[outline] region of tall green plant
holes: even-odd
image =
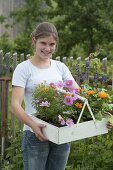
[[[15,138],[12,136],[10,136],[9,141],[9,146],[5,151],[5,155],[6,153],[4,163],[2,166],[2,170],[22,170],[23,168],[23,162],[21,150],[21,143],[22,131],[17,130],[19,131],[16,132],[16,136]]]
[[[15,45],[13,40],[11,39],[7,33],[6,33],[0,37],[0,50],[3,50],[4,53],[10,52],[14,52]]]
[[[112,139],[113,141],[113,129],[109,134],[101,136],[91,138],[82,140],[81,141],[77,141],[72,143],[71,151],[68,163],[67,170],[69,170],[68,166],[72,168],[72,170],[109,170],[107,169],[112,170],[113,160],[113,151],[112,153],[113,144]]]

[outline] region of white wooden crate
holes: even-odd
[[[42,129],[44,134],[48,139],[48,140],[52,141],[52,142],[57,144],[61,144],[69,142],[78,140],[95,136],[103,134],[108,133],[108,130],[106,126],[107,121],[104,117],[101,121],[95,119],[95,118],[89,105],[87,99],[83,98],[79,96],[79,97],[84,103],[83,107],[76,124],[70,127],[66,126],[62,127],[57,127],[48,123],[44,121],[39,119],[32,115],[30,115],[31,118],[38,123],[46,125],[46,127]],[[88,107],[89,112],[91,115],[93,120],[89,121],[87,121],[80,123],[81,118],[83,113],[86,106]]]

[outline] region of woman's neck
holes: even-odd
[[[48,57],[48,59],[42,59],[36,58],[34,55],[30,60],[33,65],[39,68],[45,69],[43,68],[49,68],[51,65],[51,61]]]

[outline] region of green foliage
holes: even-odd
[[[10,38],[9,37],[7,34],[5,34],[1,36],[0,39],[0,50],[3,50],[4,53],[10,52],[14,52],[15,45],[13,40]]]
[[[78,141],[72,142],[71,146],[71,150],[66,170],[109,170],[107,169],[112,170],[113,160],[113,154],[112,150],[113,146],[113,130],[106,135],[104,135],[87,139],[85,139]],[[7,150],[6,154],[6,158],[3,167],[2,165],[2,170],[13,170],[18,169],[16,170],[21,170],[23,169],[23,165],[21,152],[20,148],[21,138],[22,132],[17,131],[19,132],[16,133],[16,139],[13,139],[13,138],[9,141],[11,142]]]
[[[44,0],[33,0],[35,1],[29,0],[25,0],[25,2],[21,8],[16,9],[16,10],[11,12],[11,16],[13,16],[14,17],[16,22],[19,22],[24,23],[23,28],[24,32],[28,34],[29,36],[32,30],[33,31],[35,25],[38,23],[47,19],[46,13],[47,7],[47,5],[46,5]]]
[[[15,51],[19,54],[24,53],[25,55],[30,54],[34,53],[33,52],[33,47],[31,48],[30,49],[31,45],[31,39],[29,35],[28,37],[28,35],[24,33],[19,33],[21,34],[18,34],[14,41],[15,45]]]
[[[15,50],[26,54],[32,51],[30,40],[30,35],[36,25],[40,22],[45,21],[49,21],[53,22],[56,26],[58,30],[60,39],[58,49],[55,56],[66,56],[73,55],[75,58],[79,56],[86,57],[92,52],[94,52],[98,45],[103,49],[103,53],[99,54],[99,58],[104,58],[102,57],[109,56],[110,61],[113,57],[112,43],[113,31],[113,11],[112,13],[113,4],[112,0],[107,0],[107,4],[105,0],[86,1],[88,0],[81,1],[83,0],[73,0],[70,4],[69,0],[62,1],[56,0],[34,0],[32,4],[32,0],[25,0],[25,3],[20,7],[15,9],[15,11],[11,11],[10,17],[13,17],[14,25],[18,22],[22,25],[22,32],[18,36],[15,41],[16,41],[16,46]],[[0,18],[0,22],[4,24],[5,18],[1,14]],[[12,26],[6,24],[7,27]],[[23,41],[25,45],[24,47],[22,41]],[[11,43],[8,43],[8,47],[9,45]],[[2,49],[7,49],[6,47]]]
[[[16,131],[16,137],[14,138],[13,136],[9,136],[9,145],[5,152],[6,155],[5,156],[4,165],[3,163],[2,170],[17,170],[15,169],[20,170],[24,169],[23,168],[23,162],[21,150],[21,143],[22,131],[18,131],[20,130]]]
[[[0,22],[1,24],[5,22],[6,17],[5,17],[2,15],[0,15]]]
[[[83,0],[85,1],[79,0],[73,0],[70,4],[70,0],[63,1],[57,0],[52,1],[56,3],[56,5],[53,5],[53,3],[51,3],[51,7],[48,14],[52,21],[56,23],[57,28],[59,32],[60,41],[58,55],[62,55],[60,56],[67,55],[67,56],[71,53],[71,54],[76,56],[76,50],[74,54],[72,52],[76,46],[77,45],[81,47],[82,46],[84,50],[87,55],[95,50],[97,44],[103,46],[103,44],[112,42],[113,30],[113,17],[112,9],[113,5],[112,0],[109,0],[107,4],[106,4],[105,0],[99,0],[91,1]],[[46,1],[48,5],[48,0]]]
[[[14,50],[20,54],[21,53],[28,54],[32,54],[33,50],[33,47],[31,46],[32,42],[31,37],[30,38],[31,33],[34,29],[34,28],[39,22],[47,20],[47,15],[46,11],[48,10],[48,6],[46,4],[44,0],[34,0],[32,3],[32,0],[26,0],[24,4],[19,8],[14,11],[11,11],[10,16],[11,17],[13,17],[14,22],[14,26],[16,23],[20,23],[22,25],[21,28],[22,29],[20,33],[18,33],[14,41],[15,45],[15,46]]]
[[[112,153],[113,143],[112,144],[113,136],[113,130],[106,135],[95,137],[78,141],[72,143],[71,151],[67,167],[70,166],[72,170],[109,170],[107,169],[112,170],[113,161],[112,156],[113,158],[113,151]],[[67,170],[70,170],[68,167]]]
[[[83,88],[84,88],[81,93],[80,95],[82,96],[86,96],[84,97],[87,98],[88,101],[94,115],[97,120],[101,120],[103,116],[107,111],[111,112],[112,110],[111,104],[113,103],[113,95],[111,93],[111,89],[109,92],[106,88],[105,90],[103,86],[103,88],[96,88],[89,86],[84,85]],[[84,114],[86,114],[88,112],[85,108]]]
[[[49,21],[53,22],[56,26],[58,30],[60,39],[58,49],[55,56],[66,56],[73,55],[75,59],[79,56],[86,57],[92,52],[94,52],[98,45],[103,49],[103,53],[98,57],[102,58],[109,55],[109,60],[113,58],[112,42],[113,32],[113,14],[112,10],[113,6],[112,0],[107,0],[107,4],[105,0],[86,1],[88,0],[81,1],[83,0],[73,0],[70,4],[69,0],[62,1],[56,0],[34,0],[32,4],[32,0],[26,0],[24,4],[20,8],[16,8],[15,11],[11,11],[10,17],[13,17],[14,25],[18,22],[22,25],[22,31],[15,41],[16,41],[16,50],[23,53],[28,54],[26,53],[32,52],[32,49],[30,41],[30,35],[36,25],[40,22],[45,21]],[[3,16],[1,16],[1,22],[5,22]],[[25,44],[25,46],[22,46],[22,40]]]
[[[74,115],[80,115],[76,113],[80,112],[79,111],[75,109],[75,101],[71,95],[73,94],[71,93],[67,95],[63,93],[62,92],[62,87],[65,92],[66,94],[66,91],[69,92],[69,88],[72,88],[72,84],[69,81],[65,81],[65,85],[62,84],[64,83],[58,82],[60,84],[56,84],[52,82],[48,85],[47,86],[46,80],[45,82],[38,84],[37,85],[37,86],[33,92],[33,105],[37,112],[36,115],[37,117],[54,125],[58,126],[62,125],[60,121],[61,121],[65,122],[62,124],[64,125],[71,119],[73,122],[77,116]],[[68,97],[68,99],[65,98]],[[70,85],[68,84],[70,83]],[[66,85],[67,83],[67,87]],[[60,85],[61,87],[59,87]],[[60,119],[59,117],[60,115]]]

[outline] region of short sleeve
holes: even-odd
[[[27,74],[28,76],[27,71],[26,65],[25,67],[24,64],[20,64],[18,65],[17,65],[16,69],[14,71],[12,79],[12,86],[19,86],[25,88],[27,80],[27,76],[28,78]]]
[[[74,80],[74,79],[68,67],[63,63],[62,64],[62,76],[64,81],[67,80]]]

